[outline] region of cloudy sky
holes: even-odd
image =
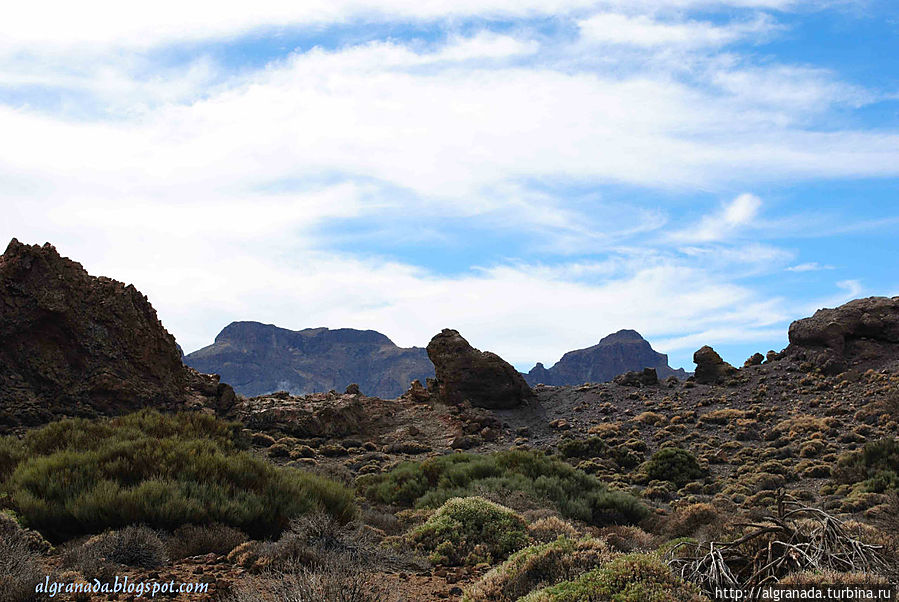
[[[423,345],[442,327],[457,328],[476,346],[498,352],[521,369],[555,362],[564,351],[590,345],[618,328],[636,328],[677,365],[692,369],[692,351],[709,343],[736,364],[753,352],[783,348],[790,320],[861,295],[899,295],[899,6],[892,0],[335,0],[224,2],[37,1],[4,6],[0,20],[0,238],[53,244],[91,271],[137,285],[187,352],[205,346],[230,320],[258,320],[294,329],[323,326],[377,329],[402,345]]]

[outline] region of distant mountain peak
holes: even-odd
[[[399,396],[415,378],[423,381],[435,373],[424,348],[400,348],[385,335],[376,331],[345,328],[333,329],[324,327],[310,328],[295,331],[254,321],[234,321],[216,335],[214,344],[184,356],[184,362],[189,366],[219,374],[240,393],[251,396],[282,390],[295,394],[345,389],[350,383],[357,383],[364,394],[388,398]]]
[[[665,378],[673,375],[683,379],[688,375],[683,369],[674,370],[668,364],[667,355],[655,351],[648,342],[637,331],[630,329],[623,329],[603,337],[595,346],[566,352],[558,362],[548,369],[539,361],[532,370],[525,375],[527,382],[532,386],[539,383],[550,385],[575,385],[587,382],[606,382],[623,373],[631,371],[640,371],[646,368],[655,368],[660,378]]]

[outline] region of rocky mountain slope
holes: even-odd
[[[107,278],[90,276],[80,264],[61,256],[52,245],[25,245],[13,239],[0,259],[0,404],[0,431],[14,426],[39,424],[61,416],[89,416],[130,411],[146,406],[171,408],[207,406],[225,410],[234,400],[234,392],[214,378],[183,366],[174,337],[166,331],[146,297],[130,285]]]
[[[247,396],[260,395],[281,390],[296,394],[342,390],[355,382],[364,393],[387,398],[399,396],[415,378],[424,381],[435,373],[424,348],[400,348],[383,334],[369,330],[314,328],[295,331],[255,322],[234,322],[221,331],[213,344],[185,356],[183,362],[199,371],[217,373],[238,392]]]
[[[530,386],[538,384],[553,385],[577,385],[590,382],[608,382],[616,376],[630,371],[641,371],[645,368],[654,368],[661,380],[673,375],[684,380],[688,374],[682,369],[672,369],[668,364],[667,355],[654,351],[648,342],[635,330],[620,330],[601,339],[599,343],[591,347],[567,352],[555,365],[548,369],[540,362],[524,376]]]

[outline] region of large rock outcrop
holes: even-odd
[[[555,365],[548,369],[540,362],[524,377],[531,386],[541,383],[547,385],[577,385],[589,382],[607,382],[622,374],[629,372],[641,372],[645,368],[653,368],[661,379],[674,376],[684,380],[688,375],[683,369],[674,370],[668,364],[668,356],[655,351],[648,342],[635,330],[622,330],[604,337],[596,346],[567,352]]]
[[[737,372],[736,368],[723,360],[717,352],[710,346],[704,346],[694,353],[693,359],[696,364],[696,369],[694,374],[694,378],[697,383],[706,384],[711,384],[722,383],[727,377],[731,376]]]
[[[505,409],[517,407],[534,395],[521,374],[512,366],[494,353],[480,351],[472,347],[456,330],[445,329],[431,339],[427,347],[427,353],[435,368],[438,401],[456,406],[467,401],[473,406],[490,409]]]
[[[208,406],[225,411],[235,400],[233,391],[213,376],[201,374],[183,365],[173,336],[166,331],[146,297],[130,285],[107,278],[90,276],[80,264],[61,256],[52,245],[24,245],[13,238],[0,261],[0,428],[39,424],[61,416],[115,414],[149,406],[176,408]]]
[[[362,393],[385,398],[397,397],[416,379],[424,381],[435,373],[424,348],[400,348],[382,333],[370,330],[314,328],[294,331],[259,322],[233,322],[220,332],[213,344],[185,356],[184,362],[200,371],[217,373],[238,392],[247,396],[256,396],[282,390],[296,395],[333,390],[341,391],[354,382]]]
[[[788,357],[808,361],[815,367],[826,373],[835,374],[859,364],[874,368],[880,363],[899,359],[899,297],[869,297],[851,301],[834,309],[820,309],[810,317],[794,321],[789,328],[789,345],[786,351]]]

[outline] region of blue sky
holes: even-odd
[[[784,347],[789,321],[858,296],[899,294],[899,7],[889,0],[828,1],[772,0],[339,0],[296,2],[260,0],[249,8],[219,3],[34,3],[4,11],[0,34],[0,238],[52,243],[91,271],[133,283],[149,297],[166,325],[187,351],[206,345],[231,320],[254,319],[296,329],[314,326],[375,328],[402,345],[423,345],[442,327],[457,328],[476,346],[498,352],[525,371],[538,361],[551,365],[567,350],[583,347],[620,328],[636,328],[677,365],[692,369],[692,351],[709,343],[735,364],[754,352]]]

